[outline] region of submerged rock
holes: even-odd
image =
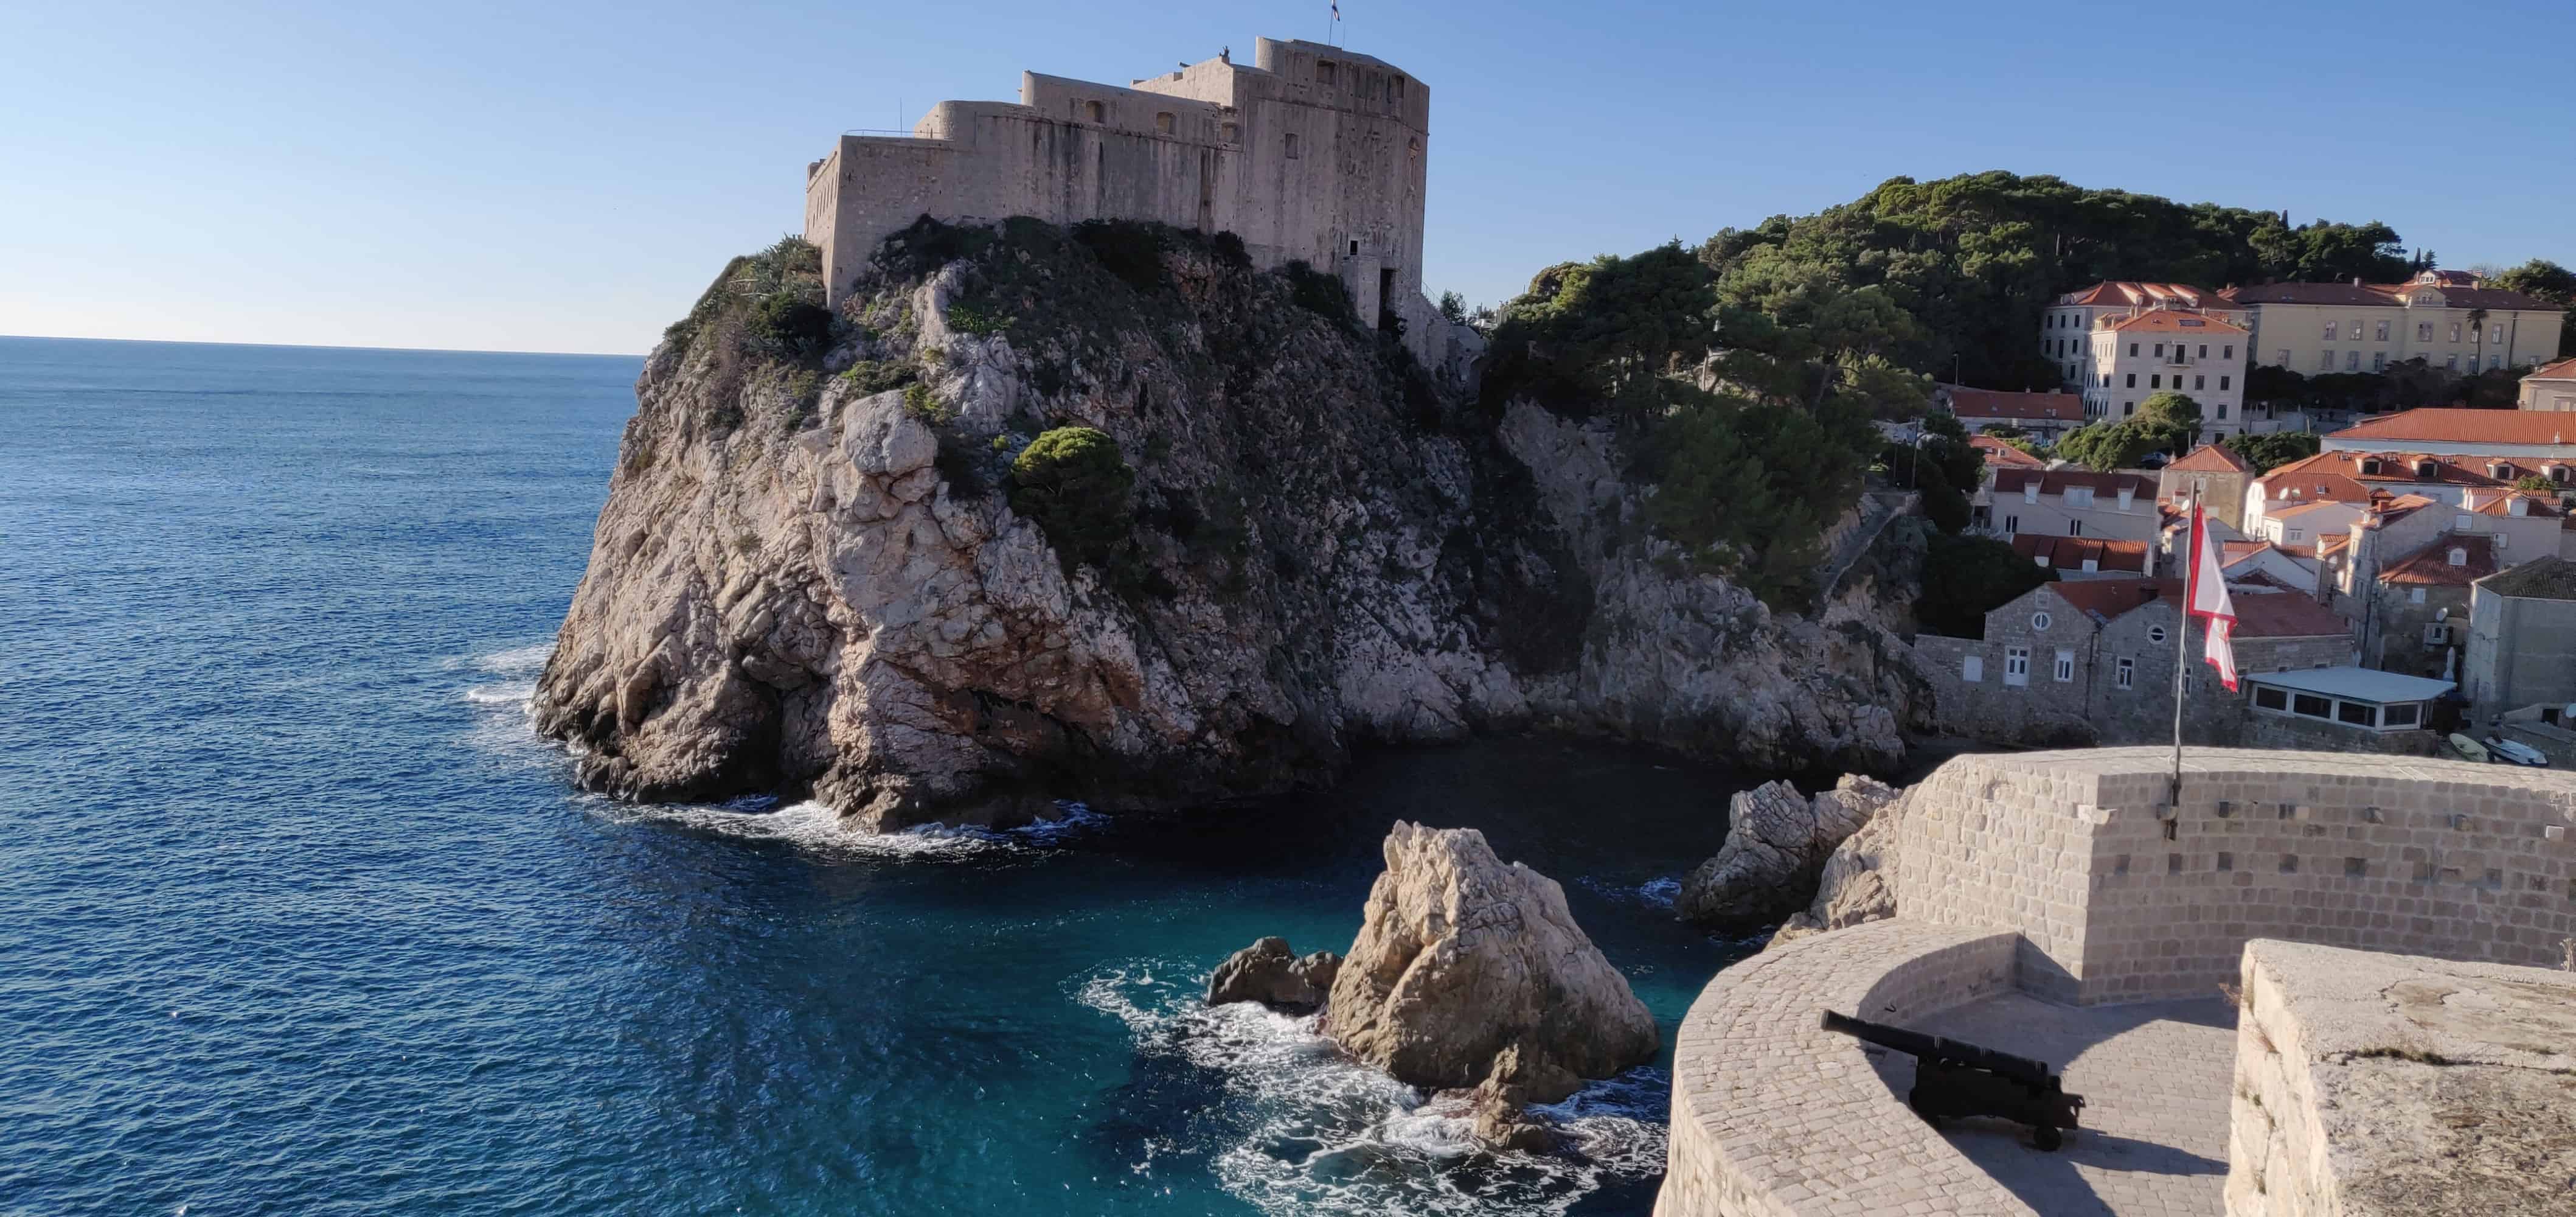
[[[1696,868],[1683,882],[1675,909],[1689,921],[1721,930],[1741,930],[1767,923],[1809,903],[1828,857],[1897,794],[1891,787],[1868,777],[1847,774],[1835,788],[1805,799],[1786,781],[1775,781],[1736,795],[1731,802],[1729,829],[1719,853]]]
[[[1438,830],[1398,821],[1384,844],[1387,869],[1372,886],[1360,932],[1333,985],[1325,1019],[1326,1032],[1346,1050],[1409,1084],[1429,1088],[1464,1088],[1495,1081],[1497,1103],[1508,1093],[1515,1105],[1565,1099],[1586,1078],[1605,1078],[1653,1059],[1660,1045],[1655,1023],[1626,981],[1572,921],[1559,884],[1518,863],[1503,864],[1476,829]]]
[[[1898,829],[1909,805],[1912,788],[1877,808],[1866,823],[1837,846],[1822,868],[1814,898],[1807,909],[1790,915],[1766,945],[1766,949],[1815,933],[1893,917],[1897,913],[1898,896],[1895,886],[1894,853]]]
[[[1320,951],[1301,957],[1295,955],[1284,937],[1264,937],[1229,957],[1212,974],[1205,1003],[1211,1006],[1251,1000],[1275,1007],[1312,1009],[1326,1001],[1342,963],[1341,957],[1330,951]]]
[[[1562,1139],[1551,1122],[1531,1115],[1526,1109],[1533,1103],[1552,1101],[1543,1096],[1572,1094],[1580,1081],[1552,1061],[1535,1058],[1526,1063],[1518,1044],[1499,1052],[1486,1079],[1476,1087],[1469,1099],[1474,1134],[1479,1141],[1496,1148],[1546,1154],[1560,1148]]]

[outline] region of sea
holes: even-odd
[[[1699,936],[1673,919],[1677,878],[1721,843],[1728,797],[1752,779],[1650,753],[1536,737],[1364,754],[1340,785],[1254,806],[1148,818],[1067,805],[1063,820],[1015,832],[854,833],[815,804],[629,805],[577,790],[564,754],[531,733],[525,704],[587,557],[640,359],[0,338],[0,1214],[1646,1214],[1664,1165],[1671,1032],[1704,982],[1751,947]],[[1549,1157],[1478,1152],[1442,1104],[1338,1057],[1306,1018],[1198,1002],[1213,965],[1262,934],[1284,934],[1298,951],[1347,948],[1394,820],[1482,828],[1499,851],[1562,881],[1576,917],[1656,1015],[1666,1059],[1591,1087],[1555,1109],[1574,1151]]]

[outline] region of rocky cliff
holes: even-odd
[[[573,744],[585,784],[645,800],[808,792],[872,827],[1041,815],[1058,798],[1126,808],[1194,805],[1330,780],[1354,741],[1439,741],[1482,729],[1532,726],[1645,740],[1761,767],[1890,765],[1911,707],[1929,702],[1895,635],[1920,559],[1915,531],[1888,528],[1817,616],[1778,614],[1723,579],[1694,573],[1646,529],[1605,434],[1525,404],[1485,413],[1348,316],[1346,300],[1324,276],[1251,272],[1218,244],[1170,232],[1064,231],[1020,220],[990,231],[918,228],[888,244],[876,273],[833,319],[796,302],[798,266],[741,259],[648,359],[585,574],[534,699],[539,730]],[[1043,432],[1092,427],[1113,441],[1133,489],[1114,536],[1071,537],[1020,493],[1014,465]]]

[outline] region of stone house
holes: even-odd
[[[2519,409],[2527,411],[2576,412],[2576,357],[2541,366],[2521,379],[2517,404]]]
[[[2020,743],[2142,743],[2171,738],[2176,647],[2188,655],[2185,737],[2197,743],[2232,742],[2248,716],[2244,697],[2226,694],[2200,656],[2204,637],[2197,621],[2182,634],[2180,579],[2062,581],[2043,585],[1986,614],[1982,640],[1919,635],[1913,644],[1936,694],[1936,717],[1943,730],[1970,737]],[[2305,595],[2247,581],[2229,585],[2240,620],[2232,637],[2240,673],[2336,667],[2352,661],[2352,639],[2346,622]]]
[[[2491,537],[2444,533],[2420,550],[2383,567],[2374,583],[2376,601],[2363,616],[2373,643],[2362,652],[2366,663],[2379,669],[2430,677],[2456,675],[2454,648],[2464,643],[2472,583],[2499,570]]]
[[[2156,497],[2156,478],[2145,473],[2097,473],[2075,469],[2037,470],[2000,468],[1972,500],[1972,523],[1991,534],[2007,537],[2024,534],[2148,542],[2155,541],[2161,520]]]
[[[2534,558],[2559,556],[2571,537],[2565,513],[2541,495],[2471,488],[2460,503],[2441,503],[2413,494],[2373,502],[2350,526],[2341,542],[2320,546],[2319,592],[2356,627],[2364,664],[2394,663],[2399,670],[2420,670],[2425,647],[2460,645],[2446,625],[2443,640],[2428,643],[2429,629],[2466,610],[2460,593],[2442,591]],[[2403,569],[2403,581],[2390,583],[2391,571]],[[2450,560],[2455,550],[2463,557],[2459,564]]]
[[[2207,443],[2165,466],[2157,475],[2157,496],[2166,503],[2187,505],[2196,491],[2204,510],[2211,518],[2234,524],[2243,518],[2244,503],[2257,474],[2251,463],[2228,447]]]
[[[2481,578],[2471,586],[2462,683],[2478,720],[2484,722],[2529,706],[2560,707],[2576,702],[2576,561],[2544,557]]]

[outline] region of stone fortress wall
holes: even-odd
[[[807,173],[806,237],[821,248],[829,304],[846,296],[880,242],[926,215],[950,223],[988,223],[1022,215],[1067,225],[1093,219],[1151,221],[1207,233],[1233,231],[1262,269],[1298,260],[1342,278],[1365,322],[1385,308],[1405,320],[1408,345],[1429,365],[1450,361],[1461,341],[1421,292],[1422,247],[1428,148],[1429,87],[1373,57],[1320,43],[1258,38],[1253,66],[1215,58],[1123,87],[1024,72],[1018,103],[943,101],[931,108],[909,136],[846,134]]]
[[[2514,964],[2556,965],[2563,940],[2576,935],[2576,779],[2559,772],[2381,755],[2187,749],[2180,811],[2166,806],[2170,750],[2143,747],[1960,757],[1937,770],[1916,793],[1899,827],[1897,887],[1904,917],[2013,930],[2023,935],[2022,987],[2054,1001],[2088,1003],[2205,995],[2234,978],[2245,941],[2260,937]]]
[[[1905,803],[1893,852],[1899,917],[1792,940],[1718,973],[1686,1016],[1677,1038],[1669,1162],[1657,1217],[1843,1217],[1879,1213],[2027,1214],[2034,1211],[1911,1113],[1852,1040],[1817,1027],[1822,1008],[1901,1025],[2011,988],[2071,1004],[2208,996],[2251,971],[2259,938],[2471,960],[2470,971],[2502,964],[2559,965],[2576,920],[2576,779],[2561,773],[2386,756],[2189,749],[2179,810],[2166,803],[2169,749],[2125,748],[1958,757],[1939,768]],[[2317,1161],[2308,1138],[2286,1170]]]

